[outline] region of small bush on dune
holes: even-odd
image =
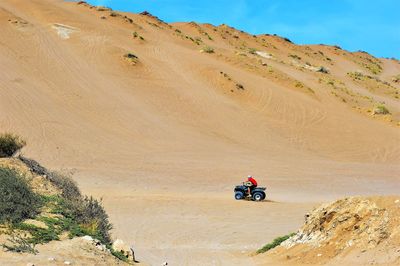
[[[255,48],[249,48],[249,52],[250,54],[254,54],[255,55],[257,51]]]
[[[26,145],[26,142],[20,137],[16,135],[8,133],[5,133],[0,135],[0,157],[10,157],[12,156]]]
[[[318,72],[326,74],[329,74],[330,73],[328,69],[326,67],[322,66],[320,66],[317,71]]]
[[[124,55],[125,58],[132,59],[138,59],[138,58],[135,54],[131,53],[128,53]]]
[[[92,197],[85,197],[77,199],[66,201],[63,215],[76,221],[79,226],[72,234],[77,236],[86,234],[91,236],[99,240],[104,244],[111,244],[111,237],[109,231],[113,228],[109,220],[108,216],[103,207],[100,201],[97,200]]]
[[[4,168],[0,168],[0,223],[9,222],[14,223],[22,221],[22,220],[34,217],[38,212],[39,208],[41,204],[40,198],[35,194],[29,186],[26,180],[15,171],[10,169]]]
[[[81,193],[75,181],[69,176],[64,175],[60,173],[55,172],[51,172],[49,176],[50,181],[58,188],[61,190],[61,195],[62,197],[70,200],[79,198],[81,197]]]
[[[207,46],[203,48],[202,51],[206,53],[214,53],[214,48]]]
[[[390,113],[386,106],[382,104],[378,105],[374,108],[373,113],[374,114],[383,115],[390,114]]]
[[[276,238],[270,243],[266,245],[260,249],[256,252],[257,254],[262,253],[264,253],[271,249],[275,248],[275,247],[280,245],[280,244],[288,239],[294,235],[296,234],[294,233],[292,233],[290,234]]]
[[[39,175],[44,175],[48,176],[50,174],[46,168],[42,166],[36,161],[32,159],[27,158],[21,155],[19,155],[18,158],[20,160],[34,173],[38,174]]]

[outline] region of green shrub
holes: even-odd
[[[264,246],[256,252],[257,254],[262,253],[264,253],[269,250],[274,248],[291,237],[295,235],[295,233],[292,233],[290,234],[276,238],[270,243]]]
[[[128,259],[122,252],[114,250],[111,246],[108,246],[108,247],[111,252],[111,254],[117,258],[122,261],[126,262],[130,261]]]
[[[32,159],[27,158],[21,155],[19,155],[18,158],[20,160],[34,173],[40,175],[46,175],[46,176],[50,175],[49,171],[44,167],[42,166],[36,161]]]
[[[203,48],[202,51],[206,53],[214,53],[214,48],[207,46]]]
[[[135,59],[135,60],[139,58],[134,54],[132,53],[128,53],[123,56],[126,58],[131,59]]]
[[[59,189],[61,190],[61,197],[68,199],[75,199],[81,197],[81,193],[75,181],[69,176],[56,172],[52,172],[48,171],[45,167],[41,166],[37,161],[21,156],[17,157],[33,172],[36,174],[46,176],[47,179]]]
[[[390,113],[386,106],[382,104],[378,105],[374,108],[373,113],[376,114],[381,115],[390,114]]]
[[[37,254],[38,252],[35,248],[35,244],[29,242],[28,238],[26,236],[22,236],[13,232],[11,232],[11,238],[7,239],[10,244],[1,244],[2,247],[7,251],[19,253],[26,253]]]
[[[236,88],[240,90],[244,90],[244,86],[241,84],[236,84]]]
[[[9,157],[13,156],[16,152],[23,148],[26,144],[26,142],[20,137],[16,135],[8,133],[5,133],[0,135],[0,157]]]
[[[79,236],[79,232],[89,235],[99,240],[104,244],[111,243],[110,231],[112,227],[107,214],[104,209],[100,201],[97,200],[92,197],[86,197],[75,200],[71,200],[65,201],[64,216],[73,220],[79,225],[79,228],[75,228],[75,234]]]
[[[21,221],[25,219],[34,217],[38,212],[41,202],[40,198],[34,193],[28,184],[24,177],[20,176],[16,171],[10,169],[4,168],[0,168],[0,223],[9,222],[13,223]]]
[[[300,60],[303,59],[299,56],[295,54],[289,54],[288,56],[294,59]]]
[[[20,223],[15,225],[15,229],[22,230],[30,233],[30,237],[26,239],[29,243],[35,244],[40,244],[47,243],[54,240],[59,240],[59,236],[58,236],[62,231],[55,227],[53,223],[47,223],[45,224],[49,227],[47,228],[40,228],[30,224]]]
[[[329,74],[330,73],[328,69],[326,67],[322,66],[320,66],[317,71],[318,72],[326,74]]]
[[[249,48],[249,53],[252,54],[256,54],[257,50],[254,48]]]
[[[48,177],[53,184],[58,188],[61,190],[61,196],[64,198],[71,200],[76,199],[81,197],[81,193],[75,181],[69,176],[64,175],[60,173],[55,172],[51,172],[49,176]]]
[[[55,172],[50,172],[36,161],[20,156],[20,160],[26,164],[34,173],[46,176],[49,181],[61,190],[61,195],[45,196],[41,196],[41,201],[49,208],[51,213],[63,215],[63,218],[58,219],[44,218],[40,218],[48,226],[50,231],[55,231],[56,235],[51,232],[43,232],[45,231],[36,232],[49,239],[55,237],[63,231],[69,231],[71,237],[89,235],[107,245],[111,243],[110,231],[112,227],[107,214],[102,206],[101,202],[91,197],[83,197],[78,187],[71,177]]]

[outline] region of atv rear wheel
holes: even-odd
[[[244,198],[244,193],[240,191],[236,191],[238,192],[235,192],[235,198],[236,200],[240,200]]]
[[[252,197],[253,200],[256,201],[261,201],[265,198],[265,194],[261,192],[255,192]]]

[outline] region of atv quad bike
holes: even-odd
[[[266,196],[265,192],[266,188],[264,187],[257,187],[250,190],[250,195],[248,195],[248,185],[247,187],[244,183],[241,185],[239,185],[235,187],[234,191],[235,195],[235,199],[238,200],[249,198],[254,201],[260,201],[264,200]]]

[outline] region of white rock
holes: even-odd
[[[396,201],[395,199],[395,203],[399,203],[400,201],[398,198]]]
[[[262,57],[267,59],[271,59],[273,58],[272,54],[270,54],[266,52],[260,51],[256,51],[256,54]]]
[[[319,257],[323,255],[320,253],[316,255]]]
[[[120,239],[118,239],[114,241],[112,245],[113,250],[120,252],[130,260],[134,261],[135,259],[133,251],[133,249],[124,243],[125,242]]]
[[[90,242],[93,241],[93,238],[90,236],[86,235],[82,237],[82,241],[83,240]]]
[[[51,257],[50,258],[49,256],[48,261],[55,261],[55,258]]]
[[[69,261],[64,261],[64,264],[66,265],[70,265],[73,264]]]

